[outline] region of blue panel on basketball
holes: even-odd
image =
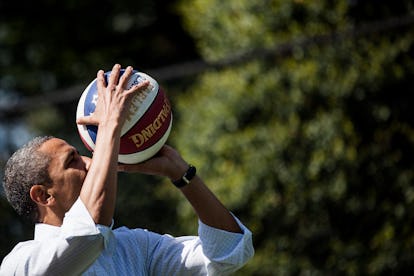
[[[91,86],[90,87],[86,96],[84,108],[84,116],[88,116],[93,113],[96,107],[97,93],[97,86],[96,81],[93,81]],[[88,131],[89,135],[94,142],[96,141],[97,130],[98,130],[97,126],[90,125],[86,126],[86,127]]]

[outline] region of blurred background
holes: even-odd
[[[168,143],[176,147],[188,161],[196,165],[209,186],[218,196],[253,232],[256,255],[237,275],[406,275],[414,273],[414,107],[414,5],[413,1],[340,0],[336,1],[234,0],[154,1],[41,0],[37,1],[0,1],[0,161],[2,178],[5,161],[16,149],[34,136],[49,134],[65,139],[76,146],[84,154],[89,155],[78,136],[75,123],[77,101],[86,85],[95,78],[98,69],[109,70],[114,63],[129,65],[154,77],[164,88],[173,105],[174,123]],[[197,221],[188,204],[168,180],[154,177],[121,174],[114,226],[140,227],[174,235],[196,235]],[[20,241],[33,238],[33,226],[18,217],[2,195],[0,202],[0,260]]]

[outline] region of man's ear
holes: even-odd
[[[33,201],[41,205],[47,205],[49,204],[51,195],[47,193],[47,187],[43,185],[33,185],[30,190],[30,196]]]

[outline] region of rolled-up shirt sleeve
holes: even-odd
[[[236,218],[236,220],[242,230],[242,233],[233,233],[211,227],[199,221],[199,237],[193,236],[173,237],[169,235],[158,236],[153,234],[148,236],[150,272],[151,275],[227,275],[232,273],[241,268],[254,254],[251,231],[246,227]]]
[[[111,226],[106,226],[98,224],[95,224],[85,205],[83,203],[79,197],[73,206],[65,215],[63,223],[61,229],[61,236],[69,240],[81,236],[90,236],[101,235],[104,243],[104,248],[107,244],[112,231],[113,221]]]
[[[202,245],[204,254],[207,258],[206,268],[209,275],[220,275],[229,274],[239,269],[254,255],[254,250],[252,242],[252,232],[246,227],[235,217],[238,224],[242,231],[242,233],[234,233],[214,228],[204,224],[199,220],[199,235]]]
[[[61,227],[56,227],[52,237],[48,229],[54,226],[42,224],[36,225],[35,236],[35,240],[19,243],[9,254],[3,261],[0,270],[0,275],[79,275],[89,267],[97,258],[105,247],[105,241],[110,233],[109,228],[104,226],[96,225],[82,201],[78,199],[69,211],[66,213]]]

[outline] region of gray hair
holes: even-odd
[[[6,196],[9,202],[18,214],[29,219],[33,222],[38,222],[39,218],[39,213],[37,205],[30,197],[30,190],[33,185],[38,184],[50,184],[51,180],[48,171],[50,161],[50,157],[38,150],[43,143],[53,138],[52,136],[42,136],[34,138],[15,152],[9,159],[6,164],[4,174],[3,185]]]

